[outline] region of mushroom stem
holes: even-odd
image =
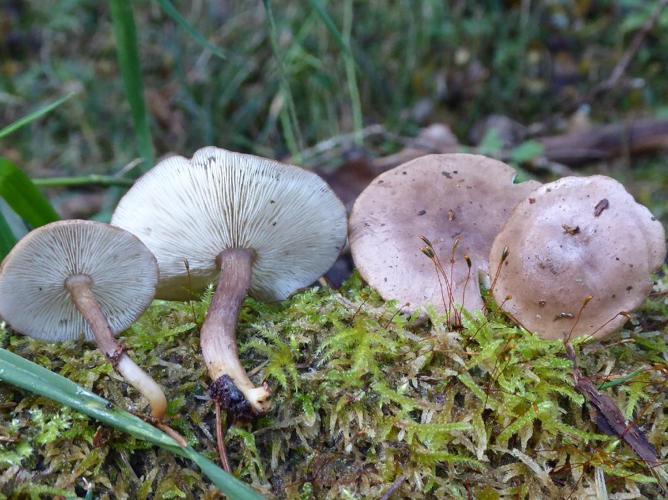
[[[222,251],[216,259],[220,270],[219,283],[201,330],[201,349],[210,376],[213,381],[212,394],[218,394],[229,392],[229,388],[224,388],[227,376],[242,394],[256,415],[262,415],[269,410],[271,392],[267,386],[257,387],[250,380],[239,359],[236,337],[236,327],[241,306],[247,295],[251,280],[251,267],[254,253],[251,249],[233,248]],[[222,399],[221,403],[226,410],[231,410],[224,400],[228,397],[217,395],[215,399]]]
[[[166,413],[167,403],[164,393],[161,387],[127,355],[122,345],[117,342],[113,335],[106,318],[92,290],[93,279],[86,275],[81,274],[68,277],[64,284],[71,295],[75,305],[84,318],[89,324],[95,336],[98,347],[111,363],[114,368],[125,380],[139,391],[150,402],[152,415],[158,422],[162,421]]]

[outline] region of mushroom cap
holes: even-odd
[[[142,242],[127,231],[99,222],[79,220],[66,220],[52,223],[33,230],[20,241],[5,258],[0,268],[0,315],[17,331],[34,338],[52,342],[84,338],[88,341],[94,340],[94,334],[75,306],[65,285],[66,278],[79,274],[88,275],[92,280],[92,290],[114,334],[123,331],[135,322],[152,301],[158,279],[158,269],[156,259]]]
[[[121,200],[111,221],[138,236],[156,255],[160,269],[157,297],[170,300],[183,300],[191,297],[217,279],[219,273],[216,258],[223,250],[231,248],[247,248],[255,251],[250,292],[253,296],[267,300],[281,300],[316,280],[331,267],[344,245],[346,236],[346,214],[342,203],[320,177],[301,168],[250,155],[237,153],[214,147],[206,147],[197,151],[191,160],[178,156],[165,159],[137,181]]]
[[[351,250],[355,264],[363,278],[387,300],[397,300],[407,312],[432,306],[445,313],[451,305],[463,305],[469,311],[481,310],[483,305],[478,282],[478,272],[488,272],[488,255],[494,238],[516,204],[540,184],[533,181],[513,185],[515,170],[503,163],[480,155],[460,154],[425,155],[379,175],[359,196],[352,210],[349,225]],[[441,290],[434,262],[420,251],[425,245],[420,236],[428,237],[449,281],[452,267],[453,294],[449,294],[446,284]],[[470,257],[472,265],[470,272],[464,256]],[[458,239],[453,265],[451,261],[453,248]]]
[[[523,326],[546,339],[565,339],[573,329],[571,337],[583,335],[603,337],[620,328],[628,320],[623,316],[615,316],[621,312],[629,312],[640,306],[651,290],[651,274],[661,266],[666,253],[665,233],[661,223],[654,218],[647,208],[637,203],[618,181],[605,176],[596,175],[589,177],[567,177],[540,187],[518,205],[495,240],[490,253],[490,265],[493,273],[499,267],[504,247],[510,252],[503,264],[493,293],[497,302]],[[593,297],[582,310],[580,320],[575,322],[587,296]]]

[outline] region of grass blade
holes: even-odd
[[[123,78],[127,98],[129,103],[137,137],[139,153],[144,162],[141,170],[146,171],[154,165],[154,151],[144,96],[144,89],[139,57],[136,29],[131,0],[110,0],[112,22],[116,44],[117,54]]]
[[[311,6],[334,39],[337,45],[343,53],[347,84],[351,100],[354,131],[355,131],[354,138],[357,144],[362,145],[363,139],[361,132],[363,127],[362,108],[356,74],[357,65],[353,53],[351,40],[353,20],[353,4],[352,0],[346,0],[344,5],[343,20],[343,35],[338,29],[335,23],[319,0],[309,0]]]
[[[105,424],[147,441],[182,457],[188,458],[195,462],[220,490],[231,498],[240,499],[259,499],[264,498],[235,477],[227,473],[190,447],[182,448],[169,436],[139,418],[124,411],[116,409],[106,400],[79,386],[70,380],[4,349],[0,349],[0,380],[35,394],[57,401]]]
[[[353,126],[355,133],[355,142],[362,147],[363,141],[362,130],[363,126],[362,109],[358,84],[357,83],[355,62],[350,49],[352,32],[353,18],[353,0],[346,0],[344,7],[344,18],[343,22],[344,40],[346,46],[348,50],[344,52],[344,62],[351,103],[353,119]]]
[[[17,239],[7,221],[0,210],[0,260],[2,260],[9,252],[17,242]]]
[[[283,129],[287,145],[292,157],[298,162],[300,157],[300,152],[303,148],[303,144],[295,106],[286,71],[283,56],[281,53],[278,38],[278,31],[271,3],[271,0],[263,0],[263,4],[266,12],[270,35],[270,40],[274,56],[276,59],[279,73],[280,89],[282,96],[285,101],[285,106],[281,109],[280,116]]]
[[[190,24],[169,0],[157,0],[160,5],[166,14],[192,37],[196,43],[209,51],[216,56],[222,59],[226,59],[226,57],[222,50],[221,50],[210,42],[194,27]]]
[[[0,195],[14,211],[32,227],[35,228],[60,219],[57,213],[46,198],[21,169],[8,159],[0,157]]]
[[[349,57],[354,60],[353,54],[350,45],[344,39],[333,20],[319,0],[308,0],[311,6],[332,36],[338,47]]]
[[[60,177],[43,178],[37,179],[33,178],[32,181],[36,186],[43,187],[71,187],[95,185],[98,186],[124,186],[128,187],[134,184],[134,180],[126,177],[122,177],[99,175],[92,175],[88,176]]]
[[[29,124],[47,114],[68,100],[77,93],[75,92],[71,92],[51,103],[40,108],[17,120],[9,125],[0,129],[0,139],[4,138],[19,129]]]

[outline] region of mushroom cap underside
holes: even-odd
[[[334,263],[345,243],[346,233],[346,214],[342,203],[320,177],[303,169],[256,156],[232,152],[211,146],[197,151],[191,160],[178,156],[167,158],[138,180],[120,202],[111,221],[138,236],[155,254],[159,264],[161,277],[157,293],[158,298],[180,300],[192,297],[218,278],[216,258],[223,250],[231,248],[249,248],[255,253],[250,294],[268,300],[281,300],[318,279]]]
[[[76,220],[66,220],[52,223],[31,231],[18,243],[4,260],[0,272],[0,315],[17,331],[34,338],[53,342],[79,339],[94,340],[94,336],[88,324],[77,310],[65,285],[66,278],[75,275],[88,275],[92,280],[92,290],[114,334],[124,331],[139,317],[152,301],[158,279],[158,268],[155,258],[142,242],[127,231],[99,222]]]

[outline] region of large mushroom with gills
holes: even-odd
[[[79,340],[94,341],[118,373],[150,402],[152,418],[160,425],[165,415],[167,403],[163,390],[145,371],[136,364],[115,337],[135,322],[152,301],[158,280],[158,267],[155,257],[137,237],[122,229],[98,222],[79,220],[66,220],[52,223],[34,230],[24,237],[5,258],[0,269],[0,314],[16,332],[48,342]]]
[[[532,180],[514,185],[515,169],[499,161],[479,155],[461,154],[442,154],[424,156],[401,165],[380,175],[360,194],[353,207],[349,224],[349,237],[352,256],[361,276],[387,300],[396,300],[406,312],[423,311],[430,305],[446,315],[451,325],[461,324],[462,307],[471,312],[483,310],[483,303],[479,287],[479,273],[488,273],[488,254],[494,238],[516,204],[540,184]]]
[[[247,294],[268,301],[282,300],[318,279],[334,262],[344,245],[346,236],[346,216],[344,206],[321,178],[303,169],[271,160],[212,147],[206,147],[196,152],[191,160],[177,156],[166,158],[136,182],[121,200],[113,216],[113,223],[137,235],[156,255],[160,270],[157,298],[183,300],[191,297],[214,281],[218,285],[201,331],[201,349],[212,383],[210,392],[214,400],[236,418],[249,418],[263,414],[270,408],[270,389],[265,385],[257,387],[249,378],[239,359],[235,332],[240,308]]]
[[[519,203],[494,241],[490,254],[490,266],[493,273],[498,275],[493,286],[493,295],[504,311],[529,330],[546,339],[567,341],[578,336],[601,338],[622,327],[628,318],[628,313],[640,306],[651,291],[652,285],[651,275],[662,265],[666,254],[665,234],[662,224],[642,205],[638,204],[618,181],[602,175],[588,177],[566,177],[540,187]]]

